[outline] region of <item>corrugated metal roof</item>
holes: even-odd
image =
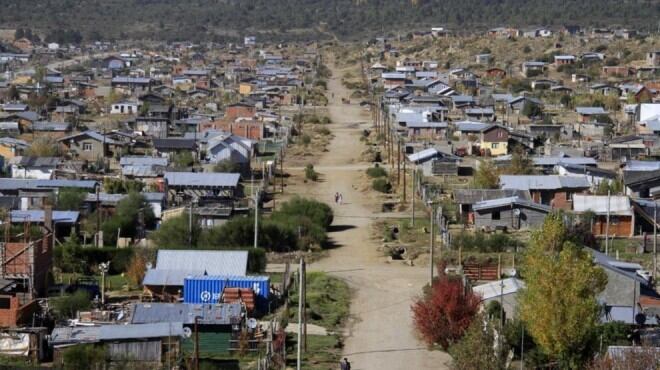
[[[14,165],[29,167],[56,167],[60,162],[62,158],[54,157],[36,157],[20,156],[16,156],[18,157],[11,158],[8,163]]]
[[[554,166],[561,163],[563,164],[584,165],[591,165],[595,166],[598,164],[594,158],[586,157],[574,157],[552,156],[543,156],[541,157],[534,157],[532,158],[534,165],[541,166]]]
[[[537,209],[542,211],[549,212],[553,209],[549,206],[532,202],[528,200],[521,199],[516,196],[510,197],[495,199],[487,200],[476,203],[473,207],[474,210],[480,210],[496,208],[513,206],[514,205]]]
[[[589,188],[590,184],[586,176],[568,176],[546,175],[500,175],[500,188],[505,189],[536,190],[552,190],[564,188]]]
[[[200,270],[206,271],[207,275],[230,275],[245,276],[246,272],[248,256],[248,251],[217,251],[185,250],[159,250],[157,256],[156,269],[184,270],[189,270],[193,271]]]
[[[453,192],[453,197],[456,204],[474,204],[481,201],[516,196],[521,199],[526,200],[531,200],[531,197],[528,191],[524,190],[510,189],[455,189]]]
[[[577,113],[583,115],[603,115],[608,113],[601,107],[577,107],[576,110]]]
[[[44,222],[44,210],[11,210],[11,222],[19,223],[22,222],[33,222],[40,223]],[[80,212],[76,211],[53,211],[52,215],[54,224],[73,224],[78,221]]]
[[[497,297],[501,295],[506,295],[516,293],[525,287],[525,283],[523,281],[516,278],[508,278],[503,280],[495,281],[476,286],[472,288],[473,292],[481,297],[482,300],[485,300]]]
[[[195,317],[199,317],[198,322],[211,325],[230,325],[240,321],[243,313],[241,304],[237,303],[227,304],[222,303],[218,304],[198,304],[176,303],[137,303],[132,306],[131,324],[137,324],[179,322],[186,324],[194,324]]]
[[[166,172],[164,176],[169,186],[189,186],[193,187],[197,186],[208,187],[236,187],[240,179],[240,174],[236,173],[205,173],[183,172]]]
[[[573,194],[573,210],[576,212],[585,212],[590,210],[598,214],[606,214],[608,209],[608,199],[609,197],[609,209],[611,214],[616,215],[632,215],[633,211],[628,196],[620,196],[594,195]]]
[[[492,126],[491,124],[478,122],[464,121],[460,121],[462,122],[457,122],[455,123],[456,131],[465,132],[480,132],[489,127]]]
[[[646,161],[632,160],[628,160],[625,164],[625,171],[655,171],[660,170],[660,161]]]
[[[151,165],[168,166],[168,159],[161,157],[136,156],[123,156],[120,160],[120,165],[123,166],[130,165],[134,166],[139,165]]]
[[[61,327],[55,328],[51,334],[50,343],[55,346],[67,344],[88,343],[93,343],[103,341],[166,337],[173,336],[183,336],[183,322],[160,322],[160,323],[113,325],[91,326]]]
[[[60,180],[16,179],[0,178],[0,190],[10,190],[33,189],[31,190],[40,189],[50,189],[70,187],[73,188],[94,189],[97,183],[96,181],[90,180]]]

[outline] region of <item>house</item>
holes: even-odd
[[[110,114],[127,114],[129,115],[138,114],[142,105],[142,103],[138,101],[123,101],[116,103],[111,106]]]
[[[21,156],[29,147],[28,143],[26,141],[9,137],[0,137],[0,157],[4,159],[4,160],[8,160],[17,156]]]
[[[477,107],[465,109],[465,113],[466,119],[470,120],[485,121],[494,121],[496,117],[493,108],[489,107],[484,108]]]
[[[586,177],[549,175],[500,175],[499,180],[500,189],[510,189],[525,190],[529,191],[534,202],[550,206],[554,209],[563,209],[568,210],[572,209],[572,195],[576,193],[583,193],[589,190],[591,185]]]
[[[472,287],[472,292],[480,297],[482,307],[487,307],[489,303],[494,301],[504,305],[502,305],[506,318],[512,319],[516,317],[518,304],[518,292],[525,288],[525,282],[516,278],[507,278],[501,280],[490,282]]]
[[[541,225],[546,217],[552,210],[550,206],[533,202],[530,200],[522,199],[515,196],[482,201],[473,205],[475,227],[481,230],[492,230],[497,229],[514,230],[534,228]]]
[[[122,176],[127,178],[145,180],[153,178],[158,178],[163,176],[169,162],[167,158],[159,157],[135,156],[122,156],[119,163]]]
[[[621,90],[617,87],[609,84],[603,83],[593,84],[589,89],[591,94],[613,95],[620,96],[621,94]]]
[[[517,97],[513,97],[506,103],[511,111],[520,114],[523,110],[526,104],[537,105],[535,106],[542,107],[543,105],[542,101],[536,98],[527,96],[519,96]]]
[[[137,303],[131,306],[131,323],[141,325],[159,323],[182,323],[185,331],[194,332],[196,326],[198,330],[197,337],[191,336],[183,337],[180,350],[188,356],[195,353],[195,340],[199,345],[199,358],[216,358],[233,354],[240,347],[237,340],[245,326],[248,316],[245,308],[246,304],[236,303],[196,304],[184,303]]]
[[[604,306],[603,315],[600,321],[607,322],[617,321],[635,325],[642,324],[647,321],[655,320],[653,315],[645,314],[645,302],[650,301],[655,301],[657,296],[648,277],[648,273],[637,263],[624,262],[613,258],[593,249],[588,248],[587,251],[591,253],[595,264],[602,268],[607,276],[607,283],[605,289],[597,295],[597,300]]]
[[[251,160],[254,150],[255,142],[249,139],[241,137],[236,135],[224,133],[218,133],[218,134],[209,138],[206,147],[206,160],[212,163],[218,163],[224,161],[229,161],[238,164],[245,170],[249,170]]]
[[[561,176],[580,176],[578,177],[586,176],[593,189],[597,189],[600,183],[604,181],[609,181],[609,182],[617,180],[617,176],[616,172],[592,166],[574,163],[567,163],[559,161],[555,166],[553,171]]]
[[[434,148],[429,148],[407,156],[408,161],[415,165],[415,167],[419,166],[425,176],[450,175],[458,175],[458,165],[460,162],[460,158],[452,154],[442,152]]]
[[[478,54],[475,56],[475,60],[476,64],[488,64],[490,63],[492,59],[492,55],[489,53],[485,53],[487,54]]]
[[[191,152],[196,153],[198,148],[195,139],[171,138],[163,139],[159,138],[155,138],[152,140],[154,149],[160,156],[167,157],[171,156],[172,154],[184,152]]]
[[[562,164],[569,164],[583,166],[596,167],[597,163],[594,158],[586,157],[570,157],[564,154],[561,154],[557,156],[536,156],[531,158],[534,166],[544,172],[552,172],[557,165]]]
[[[557,66],[561,65],[574,64],[576,60],[576,57],[572,55],[555,55],[554,58],[554,64]]]
[[[595,213],[595,218],[592,222],[592,231],[594,235],[599,236],[609,235],[609,237],[632,237],[634,234],[634,228],[635,222],[633,209],[628,196],[610,196],[575,194],[573,196],[573,211],[578,214],[589,212]],[[608,212],[609,214],[609,230],[607,224]]]
[[[622,84],[618,87],[621,89],[622,96],[624,96],[628,99],[633,99],[634,103],[651,102],[653,98],[653,94],[644,85],[640,84]]]
[[[642,136],[634,135],[628,135],[612,138],[607,144],[606,148],[610,159],[615,161],[618,160],[626,160],[635,159],[640,156],[648,154],[651,148],[654,144],[654,138],[648,139]]]
[[[107,360],[113,363],[124,363],[128,358],[133,362],[138,363],[145,368],[159,368],[173,360],[170,359],[180,356],[180,343],[185,334],[182,322],[159,322],[155,323],[135,324],[108,324],[88,326],[76,326],[56,327],[51,334],[49,342],[53,349],[54,363],[60,366],[64,365],[64,351],[76,345],[91,345],[102,348]]]
[[[580,122],[585,123],[594,121],[598,121],[598,117],[609,114],[601,107],[576,107],[576,111],[580,118]]]
[[[458,206],[459,217],[463,220],[463,223],[470,225],[474,224],[474,218],[475,218],[473,206],[480,202],[497,199],[505,198],[516,197],[522,200],[532,200],[529,191],[511,189],[507,190],[497,189],[455,189],[452,196],[454,201]]]
[[[381,78],[383,82],[383,86],[385,90],[387,90],[405,85],[406,81],[406,74],[398,72],[385,72],[381,74]]]
[[[660,66],[660,51],[651,51],[646,54],[646,60],[648,65],[653,66]]]
[[[527,77],[532,77],[541,74],[546,70],[547,66],[546,62],[532,61],[527,61],[522,64],[521,70],[523,75]]]
[[[229,251],[173,250],[166,250],[162,249],[157,252],[155,267],[147,269],[143,282],[146,293],[169,301],[173,301],[182,296],[182,290],[185,278],[189,276],[200,275],[239,276],[246,276],[247,270],[248,252],[240,250]]]
[[[60,162],[60,158],[52,157],[37,157],[15,156],[8,161],[11,168],[11,178],[36,179],[53,179],[55,171]]]
[[[505,70],[500,68],[494,67],[490,68],[485,71],[485,74],[487,77],[501,79],[505,78],[507,74]]]
[[[549,89],[554,86],[557,85],[557,82],[553,80],[542,78],[544,79],[538,79],[531,82],[530,86],[531,86],[532,90],[545,90]]]
[[[601,62],[605,60],[605,54],[597,52],[586,52],[580,56],[581,61],[586,64],[591,63],[597,62]]]
[[[117,56],[108,56],[101,61],[101,67],[106,69],[113,70],[120,70],[126,68],[130,66],[130,62],[124,59]]]
[[[249,104],[244,102],[238,102],[240,103],[235,103],[227,106],[225,110],[225,118],[231,119],[242,118],[251,118],[255,116],[256,112],[256,108],[253,104]]]
[[[641,198],[647,198],[651,197],[655,199],[660,195],[660,169],[646,170],[632,170],[624,169],[623,174],[623,178],[626,189],[626,194],[632,197]]]
[[[139,116],[133,118],[127,122],[129,126],[135,131],[141,132],[145,135],[161,139],[167,138],[169,131],[170,118],[157,117]]]
[[[84,201],[86,211],[90,214],[99,209],[103,209],[103,214],[110,215],[115,213],[116,207],[119,202],[128,196],[128,194],[116,194],[101,192],[96,193],[88,193]],[[166,198],[166,194],[162,192],[141,192],[141,194],[152,209],[154,216],[157,220],[161,219],[167,205]]]
[[[602,74],[607,77],[623,78],[631,76],[635,73],[634,69],[627,66],[602,66]]]
[[[43,209],[47,203],[52,201],[54,195],[56,196],[60,188],[74,188],[93,192],[97,185],[97,181],[87,180],[51,180],[29,179],[18,179],[0,178],[0,193],[6,196],[15,196],[20,198],[20,210],[37,209]]]
[[[153,82],[150,78],[142,77],[136,77],[118,76],[111,79],[111,88],[117,88],[126,89],[132,91],[148,91],[153,84]]]
[[[236,173],[210,173],[188,172],[166,172],[164,175],[168,192],[168,199],[173,199],[178,203],[184,199],[214,199],[232,201],[235,197],[240,195],[240,190],[239,186],[240,174]]]
[[[78,159],[82,159],[90,161],[96,161],[103,158],[113,158],[116,154],[121,153],[121,149],[125,147],[125,143],[112,139],[96,131],[90,130],[63,137],[57,140],[60,143],[66,147],[69,154],[73,157]]]
[[[490,156],[495,156],[506,155],[508,151],[509,132],[505,127],[498,125],[490,125],[482,129],[479,134],[480,143],[478,144],[483,155]]]

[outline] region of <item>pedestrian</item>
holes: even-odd
[[[339,194],[339,198],[338,199],[339,205],[342,205],[343,201],[343,196],[340,192]]]
[[[336,205],[339,201],[339,194],[340,193],[336,192],[334,198]]]
[[[347,358],[344,358],[345,368],[345,370],[351,370],[351,365]]]

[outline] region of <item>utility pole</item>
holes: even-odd
[[[654,233],[653,254],[653,273],[652,275],[654,283],[655,283],[656,276],[657,272],[657,202],[654,198]]]
[[[397,142],[397,188],[399,188],[401,184],[400,178],[401,176],[401,139],[398,139]]]
[[[301,297],[303,310],[302,308],[303,331],[303,349],[306,354],[307,352],[307,328],[306,305],[306,264],[303,260],[302,269],[302,282],[301,291],[302,293]]]
[[[415,222],[415,199],[416,191],[415,187],[416,177],[416,165],[414,165],[412,173],[412,189],[411,193],[412,213],[411,225],[414,226]]]
[[[199,370],[199,339],[198,320],[199,316],[195,316],[194,321],[195,341],[195,353],[194,351],[195,357],[195,362],[194,360],[196,370]]]
[[[303,266],[304,262],[302,257],[300,260],[299,273],[299,278],[298,295],[299,293],[298,302],[298,322],[297,345],[297,370],[301,370],[302,341],[302,315],[303,307],[302,303],[303,277]]]
[[[432,286],[434,275],[434,254],[435,234],[434,230],[435,216],[435,211],[434,202],[430,200],[429,204],[431,209],[430,216],[430,286]]]
[[[403,164],[403,202],[405,203],[407,198],[406,179],[406,162],[405,157],[404,155]]]
[[[259,196],[260,190],[258,189],[257,188],[254,199],[255,207],[255,212],[254,233],[254,248],[257,248],[258,244],[258,216],[259,200]]]
[[[189,247],[192,247],[193,237],[193,202],[191,201],[189,209],[189,223],[188,227],[189,231],[188,240]]]
[[[605,244],[605,254],[608,255],[609,253],[609,236],[610,216],[610,190],[608,190],[607,197],[607,205],[606,220],[606,224],[605,237],[606,235]]]
[[[284,174],[283,167],[284,157],[284,153],[283,148],[280,148],[280,163],[281,181],[281,192],[284,193]]]

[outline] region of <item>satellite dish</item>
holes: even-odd
[[[183,336],[186,338],[190,338],[192,336],[192,332],[191,328],[187,327],[184,327],[183,330]]]
[[[258,323],[256,319],[255,318],[251,318],[247,320],[247,327],[251,329],[255,329],[257,327]]]

